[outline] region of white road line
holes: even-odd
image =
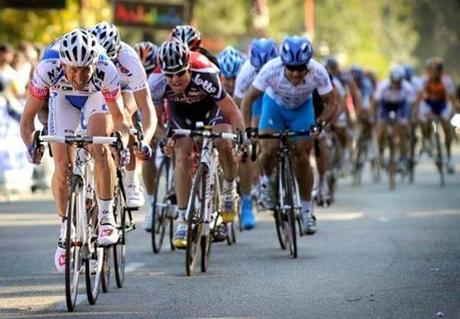
[[[128,273],[134,272],[136,270],[140,268],[146,264],[144,263],[137,263],[133,262],[135,263],[129,263],[126,265],[125,272]]]
[[[388,218],[384,217],[379,217],[378,220],[380,222],[387,222],[388,220]]]

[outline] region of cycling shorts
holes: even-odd
[[[264,96],[260,96],[253,102],[252,107],[252,118],[256,118],[260,117],[262,111],[263,97]]]
[[[86,129],[89,120],[92,115],[98,113],[110,113],[101,92],[97,92],[88,96],[81,96],[67,95],[60,91],[51,90],[48,103],[49,110],[48,119],[48,131],[50,135],[68,135],[75,132],[79,125],[84,129]]]
[[[315,118],[312,99],[311,95],[301,106],[291,109],[277,103],[270,97],[266,94],[263,95],[263,103],[261,117],[259,125],[259,131],[270,130],[277,132],[281,132],[287,129],[290,131],[301,131],[308,130],[315,122]],[[309,139],[311,138],[308,136],[295,138],[296,140]]]
[[[410,116],[411,112],[410,111],[410,107],[408,103],[404,101],[405,102],[395,103],[391,103],[380,101],[379,106],[378,115],[378,119],[381,121],[386,122],[390,120],[389,115],[392,110],[396,113],[396,118],[398,122],[403,122],[408,123]]]

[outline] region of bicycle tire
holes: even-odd
[[[111,269],[111,251],[113,251],[109,248],[104,248],[105,252],[104,253],[104,261],[103,265],[102,274],[101,288],[103,293],[107,293],[109,289],[110,285]]]
[[[201,238],[203,223],[203,218],[204,198],[206,183],[206,174],[203,166],[200,165],[195,175],[189,197],[186,214],[187,218],[187,238],[185,264],[186,272],[187,276],[191,276],[195,273],[195,269],[198,258],[198,253],[200,252]]]
[[[281,195],[280,182],[281,184],[279,173],[280,170],[278,168],[276,175],[276,190],[275,190],[277,195],[276,198],[277,198],[273,215],[275,220],[275,224],[277,235],[277,236],[281,249],[284,250],[286,249],[286,242],[284,236],[284,228],[283,230],[284,225],[281,214],[280,209],[281,204],[279,202],[280,197],[281,199]]]
[[[438,169],[438,170],[440,177],[440,184],[441,186],[445,186],[445,177],[444,166],[442,149],[440,137],[438,124],[436,122],[436,126],[434,134],[436,149],[435,163]]]
[[[81,178],[75,175],[71,177],[71,185],[68,198],[67,211],[67,227],[66,234],[65,257],[65,286],[66,306],[68,311],[71,312],[75,309],[78,290],[79,277],[83,267],[83,264],[81,258],[81,246],[77,242],[81,243],[81,234],[79,234],[80,229],[77,225],[78,216],[77,215],[78,210],[79,196],[84,196],[81,187]],[[71,238],[72,226],[75,228],[75,238]]]
[[[387,141],[388,141],[389,157],[388,167],[389,183],[389,188],[390,190],[394,190],[396,185],[396,166],[395,153],[395,149],[394,136],[392,131],[391,134],[388,134]]]
[[[409,172],[409,183],[412,184],[414,183],[415,163],[415,150],[417,138],[416,137],[416,128],[415,124],[412,123],[410,126],[410,130],[409,159],[409,166],[408,164]]]
[[[297,247],[296,224],[295,208],[294,199],[294,195],[292,187],[292,182],[296,178],[293,173],[292,166],[288,157],[285,163],[287,166],[283,172],[283,176],[284,186],[285,190],[287,190],[286,195],[286,202],[288,207],[287,212],[287,224],[285,229],[289,238],[289,248],[291,257],[297,258]]]
[[[118,288],[122,288],[124,284],[125,277],[126,257],[126,215],[126,211],[125,198],[122,190],[123,186],[119,176],[118,186],[115,197],[114,202],[114,215],[116,224],[119,225],[119,232],[120,234],[118,242],[113,246],[113,262],[115,278],[116,284]]]
[[[362,172],[364,164],[364,158],[366,143],[365,138],[363,133],[361,132],[357,143],[358,147],[356,156],[355,161],[353,167],[354,167],[353,171],[354,175],[353,180],[353,185],[356,186],[360,186],[361,182]]]
[[[104,260],[105,249],[102,247],[98,247],[97,242],[97,221],[98,211],[96,205],[92,210],[88,211],[88,227],[92,227],[92,238],[88,238],[87,245],[91,245],[93,249],[93,253],[84,259],[85,269],[86,292],[88,301],[90,305],[94,305],[98,298],[103,278]],[[92,269],[91,260],[96,260],[96,270]]]
[[[169,172],[169,158],[163,158],[159,167],[155,181],[155,192],[154,199],[152,205],[152,214],[151,237],[152,249],[154,254],[158,254],[161,250],[165,234],[167,221],[166,214],[166,210],[164,205],[167,205],[167,201]],[[165,192],[161,195],[160,191]],[[161,184],[163,180],[164,184]]]

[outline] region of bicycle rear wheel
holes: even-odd
[[[187,235],[186,254],[185,263],[187,276],[195,275],[195,269],[198,259],[198,255],[201,249],[201,243],[202,231],[204,226],[203,221],[203,213],[205,197],[206,181],[206,174],[203,166],[200,166],[195,175],[189,197],[186,214],[187,218]]]
[[[390,190],[394,190],[396,185],[396,166],[395,153],[395,149],[394,136],[392,132],[390,133],[392,134],[388,134],[388,139],[387,137],[388,142],[389,154],[388,168],[389,182],[389,188]]]
[[[84,195],[82,191],[80,177],[72,176],[71,181],[70,193],[68,198],[67,211],[67,222],[65,253],[65,285],[66,305],[69,312],[72,312],[75,308],[78,291],[79,277],[83,269],[83,265],[81,248],[82,242],[82,229],[79,218],[80,203],[84,202],[79,198]],[[72,238],[72,228],[76,229],[75,230],[74,238]]]
[[[168,220],[166,215],[168,211],[168,191],[169,169],[170,162],[169,158],[165,157],[160,164],[158,172],[156,177],[155,188],[155,193],[154,200],[152,206],[152,219],[151,234],[152,248],[154,253],[157,254],[161,251],[162,244],[164,239],[166,228]]]
[[[126,256],[126,211],[125,198],[123,192],[123,186],[121,182],[119,182],[114,200],[114,213],[115,221],[118,226],[119,230],[119,239],[117,243],[113,247],[113,255],[115,279],[118,288],[122,288],[124,283],[125,276]]]

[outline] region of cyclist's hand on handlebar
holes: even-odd
[[[116,145],[112,145],[111,148],[114,159],[118,167],[122,167],[127,165],[130,162],[131,156],[130,152],[128,148],[124,146],[121,137],[121,133],[117,131],[118,132],[114,132],[113,136],[116,136],[118,139]]]
[[[39,140],[40,132],[41,131],[35,131],[33,134],[33,141],[27,148],[27,158],[30,163],[35,164],[40,164],[44,153],[45,147],[44,145],[40,143],[40,138]]]
[[[175,141],[173,138],[164,138],[160,140],[160,144],[159,145],[162,152],[164,154],[168,157],[172,157],[174,153],[174,149]]]
[[[140,145],[136,144],[135,146],[134,144],[134,153],[137,159],[138,158],[140,160],[145,160],[149,159],[152,155],[152,151],[151,146],[143,142],[141,142]]]
[[[310,131],[312,136],[317,137],[319,137],[324,130],[324,129],[326,125],[326,121],[319,121],[317,122],[311,126]]]

